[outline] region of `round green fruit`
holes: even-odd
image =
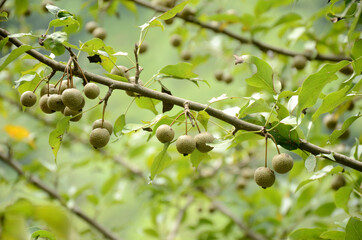
[[[64,91],[61,96],[62,96],[62,100],[65,106],[66,106],[73,110],[78,110],[82,108],[82,106],[81,106],[84,100],[84,98],[79,90],[74,88],[69,88],[65,90]]]
[[[304,69],[307,63],[307,58],[305,56],[301,55],[296,55],[293,59],[293,67],[294,67],[299,70],[300,70]]]
[[[254,179],[256,183],[264,189],[270,187],[274,184],[275,180],[275,175],[273,171],[269,168],[265,167],[258,167],[254,173]]]
[[[42,96],[39,101],[39,106],[42,111],[47,114],[50,114],[55,112],[54,110],[50,109],[47,102],[48,102],[48,100],[49,96],[46,94]]]
[[[214,148],[206,144],[211,143],[215,140],[214,139],[213,135],[207,132],[203,132],[205,133],[200,133],[195,136],[196,147],[200,152],[205,153],[210,151]]]
[[[195,149],[196,147],[196,143],[193,137],[188,135],[181,135],[176,141],[176,145],[177,151],[185,156],[192,153]]]
[[[228,84],[232,83],[233,81],[233,76],[231,74],[227,73],[226,72],[223,76],[223,81]]]
[[[128,68],[124,66],[120,65],[114,67],[113,68],[110,73],[116,75],[127,78],[128,80],[129,78]]]
[[[328,114],[324,116],[323,121],[324,124],[327,128],[332,130],[336,128],[337,124],[337,120],[335,116],[336,115]]]
[[[34,105],[35,104],[37,100],[37,96],[31,91],[28,91],[24,92],[21,96],[20,101],[22,105],[26,107],[30,107]]]
[[[41,96],[42,96],[46,94],[51,94],[56,93],[55,86],[54,84],[46,84],[41,88],[40,95]]]
[[[185,50],[181,53],[181,59],[185,61],[187,61],[191,60],[192,56],[192,53],[190,51],[186,50]]]
[[[156,136],[158,140],[162,143],[164,143],[169,142],[173,140],[175,134],[174,131],[169,125],[163,124],[158,127],[156,131]]]
[[[100,90],[98,86],[94,83],[87,83],[84,87],[84,93],[86,97],[90,99],[94,99],[98,97],[100,93]]]
[[[139,52],[140,54],[145,53],[148,49],[148,43],[144,41],[143,41],[139,48]]]
[[[172,46],[177,47],[181,45],[182,41],[182,37],[180,35],[176,34],[171,36],[170,41]]]
[[[98,39],[104,40],[106,38],[107,34],[105,30],[103,30],[105,29],[101,27],[97,27],[93,30],[92,35],[96,38],[100,38]]]
[[[70,121],[75,122],[79,121],[82,117],[82,112],[81,114],[82,110],[81,109],[79,110],[73,110],[68,107],[65,107],[64,112],[64,116],[71,116],[72,118],[71,117]]]
[[[346,185],[346,180],[343,174],[339,174],[335,176],[334,177],[332,181],[331,186],[331,187],[333,190],[337,190],[342,187]]]
[[[113,127],[111,123],[109,121],[105,120],[103,120],[103,125],[102,123],[102,119],[97,119],[99,120],[94,121],[92,125],[92,129],[100,128],[104,128],[108,130],[109,134],[111,135],[113,131]]]
[[[53,95],[49,95],[47,102],[48,106],[51,110],[57,111],[61,111],[64,110],[65,106],[62,100],[62,99],[61,95],[57,94],[51,94]]]
[[[91,145],[95,148],[101,148],[105,146],[106,146],[109,141],[110,137],[109,131],[107,129],[103,128],[97,128],[92,130],[90,136],[89,140]]]
[[[94,30],[98,27],[98,23],[94,21],[90,21],[86,23],[85,28],[88,33],[92,34]]]
[[[224,74],[222,70],[217,70],[214,74],[215,79],[218,81],[222,81],[224,78]]]
[[[282,154],[275,155],[272,160],[272,165],[274,169],[277,173],[283,174],[289,172],[293,167],[293,163],[294,165],[293,159],[290,155],[285,153],[280,153]]]

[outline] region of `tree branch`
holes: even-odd
[[[245,232],[246,236],[253,240],[265,240],[267,239],[263,236],[253,231],[246,225],[229,209],[220,202],[215,200],[213,202],[212,200],[213,207],[214,205],[216,209],[233,220],[233,221],[239,228]]]
[[[252,39],[247,38],[236,34],[226,29],[221,29],[210,24],[201,22],[194,17],[188,16],[189,17],[184,17],[179,14],[175,16],[187,22],[197,25],[202,28],[208,29],[216,33],[223,34],[240,42],[244,44],[251,44],[255,46],[264,52],[271,51],[284,55],[294,57],[292,56],[301,55],[305,56],[309,60],[321,60],[337,62],[344,60],[352,61],[350,57],[339,55],[326,55],[318,53],[316,56],[312,56],[306,53],[300,53],[286,49],[280,48]],[[158,12],[165,12],[169,10],[168,8],[161,6],[153,5],[152,3],[141,0],[129,0],[141,6],[154,10]]]
[[[135,84],[117,81],[109,78],[88,72],[83,72],[89,81],[93,81],[108,86],[112,86],[113,89],[118,89],[135,92],[145,97],[161,100],[161,101],[179,106],[183,108],[185,102],[189,102],[189,107],[191,110],[200,111],[205,110],[209,115],[232,125],[237,129],[242,130],[257,132],[257,134],[264,136],[263,132],[263,126],[261,126],[244,121],[233,116],[229,115],[222,111],[208,106],[208,105],[173,96],[144,87],[138,84]],[[333,154],[335,161],[340,164],[347,166],[362,172],[362,162],[361,162],[349,157],[315,145],[304,140],[305,139],[300,139],[299,148],[315,155],[324,154]],[[45,56],[33,49],[26,52],[33,57],[57,71],[64,71],[67,66]],[[8,40],[18,47],[24,44],[16,38],[11,38]],[[10,34],[5,30],[0,27],[0,36],[6,37]],[[74,76],[82,77],[82,73],[79,71],[73,71]],[[324,158],[331,160],[327,157]]]
[[[86,222],[100,233],[106,238],[112,240],[122,240],[118,237],[112,232],[93,219],[86,215],[86,214],[76,207],[71,207],[67,206],[66,201],[54,190],[50,188],[40,180],[35,177],[25,173],[22,168],[17,162],[12,159],[11,154],[6,154],[0,151],[0,160],[2,161],[18,173],[19,176],[24,177],[27,181],[46,193],[49,197],[54,199],[58,201],[61,205]]]

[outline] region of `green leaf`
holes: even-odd
[[[66,17],[68,18],[59,19],[55,19],[50,22],[48,28],[49,30],[52,27],[61,27],[66,26],[75,25],[76,29],[79,29],[80,25],[80,23],[73,17]]]
[[[286,149],[291,150],[297,149],[299,145],[300,140],[297,131],[294,129],[293,131],[293,126],[287,125],[283,123],[273,122],[270,127],[272,127],[276,126],[273,130],[269,131],[270,135],[271,133],[279,145]]]
[[[259,98],[261,99],[250,99],[247,104],[246,104],[240,109],[239,114],[239,118],[242,118],[249,114],[255,113],[266,112],[270,112],[270,110],[271,110],[269,106],[264,100],[265,99]]]
[[[321,170],[316,172],[308,179],[301,182],[298,186],[295,192],[296,192],[304,186],[309,183],[314,181],[319,180],[329,175],[341,172],[343,171],[343,167],[340,166],[334,167],[332,165],[328,165]]]
[[[246,82],[251,86],[259,88],[263,88],[262,89],[272,93],[276,93],[274,89],[273,80],[273,71],[269,64],[263,60],[257,57],[249,55],[244,55],[240,57],[244,60],[245,63],[253,64],[257,67],[257,72],[250,78],[246,79]]]
[[[348,32],[347,37],[348,35],[348,41],[351,42],[355,39],[360,37],[360,32],[359,30],[355,31],[360,19],[360,16],[362,11],[362,7],[359,5],[355,14],[354,15],[354,19],[352,23],[352,24],[349,25]]]
[[[164,74],[175,77],[179,78],[183,78],[188,79],[197,77],[198,75],[192,72],[193,68],[193,65],[189,63],[183,62],[182,62],[175,65],[169,65],[161,69],[159,73]]]
[[[170,143],[165,143],[164,146],[163,150],[156,156],[151,166],[151,173],[150,178],[152,181],[157,174],[158,174],[170,163],[171,159],[171,158],[167,152],[168,146],[169,148]]]
[[[118,175],[119,174],[112,174],[103,184],[101,189],[101,193],[103,196],[107,194],[115,185],[120,178]]]
[[[353,59],[357,59],[362,56],[362,39],[357,39],[359,40],[356,40],[352,49],[352,52],[351,52]]]
[[[186,0],[179,4],[174,7],[166,12],[159,16],[158,19],[163,20],[167,20],[173,17],[178,13],[182,11],[186,5],[190,2],[190,0]]]
[[[197,168],[199,164],[203,161],[207,161],[211,159],[210,155],[207,153],[202,153],[196,149],[190,154],[190,159],[193,167]]]
[[[9,64],[21,55],[27,51],[33,48],[32,46],[27,45],[23,45],[15,49],[8,54],[1,58],[0,61],[0,71],[1,71]]]
[[[17,88],[20,94],[24,93],[26,91],[33,91],[37,85],[41,80],[40,76],[39,75],[35,73],[36,74],[27,74],[21,77],[19,80],[15,81],[15,86],[13,87]]]
[[[69,127],[70,116],[69,116],[61,118],[56,125],[56,128],[50,133],[49,138],[49,144],[52,149],[53,153],[55,157],[55,162],[56,160],[58,151],[62,142],[63,136],[68,129]]]
[[[127,78],[117,75],[106,73],[105,75],[110,78],[115,80],[123,82],[127,82],[127,83],[129,82]]]
[[[295,13],[288,13],[280,17],[277,21],[273,26],[275,27],[282,24],[295,21],[302,19],[302,18],[299,14]]]
[[[122,132],[123,129],[126,124],[125,115],[126,114],[123,114],[119,116],[116,120],[114,126],[114,135],[116,135],[116,137],[119,132]]]
[[[142,230],[144,231],[143,232],[149,236],[152,237],[159,238],[159,235],[157,231],[151,228],[146,228]]]
[[[335,64],[327,64],[322,67],[318,72],[311,75],[303,82],[302,86],[301,91],[298,97],[298,114],[304,109],[313,106],[317,101],[322,90],[326,84],[335,80],[339,78],[337,76],[335,73],[340,69],[345,66],[349,64],[349,61],[344,60],[340,62]]]
[[[64,32],[55,32],[47,36],[44,42],[44,48],[52,52],[53,54],[58,55],[62,55],[65,51],[65,49],[62,43],[66,41],[67,39],[67,34]]]
[[[342,128],[338,130],[334,130],[332,134],[330,136],[328,141],[332,144],[336,142],[339,137],[348,129],[350,125],[360,117],[362,116],[362,113],[359,113],[355,116],[349,117],[348,119],[343,122]]]
[[[157,115],[158,113],[155,107],[160,101],[158,100],[152,99],[147,97],[139,96],[141,97],[136,97],[135,100],[138,107],[150,110],[151,111],[155,114]]]
[[[328,202],[326,203],[325,203],[318,207],[314,212],[316,215],[322,217],[326,217],[331,216],[332,212],[334,211],[336,207],[334,203],[335,202]]]
[[[305,168],[306,168],[308,172],[313,172],[316,166],[316,158],[312,153],[305,161]]]
[[[346,228],[346,235],[345,239],[347,240],[352,239],[350,240],[354,239],[358,240],[362,239],[362,221],[354,217],[351,217],[348,222]]]
[[[29,4],[28,0],[15,0],[15,14],[18,16],[20,16],[24,14],[27,10],[29,6]]]
[[[346,233],[341,231],[334,230],[331,230],[327,231],[321,234],[320,236],[322,239],[335,240],[345,240]]]
[[[210,115],[205,111],[204,110],[199,112],[198,112],[196,117],[197,121],[199,121],[202,125],[204,127],[205,131],[207,131],[208,121],[210,119]]]
[[[357,60],[352,61],[352,66],[354,70],[357,74],[360,73],[362,73],[362,56],[356,59]]]
[[[340,188],[336,191],[336,192],[334,196],[335,205],[340,208],[344,209],[347,212],[345,213],[349,213],[348,208],[348,202],[350,198],[350,196],[353,190],[353,188],[349,186],[345,186]]]
[[[328,94],[325,98],[324,96],[323,101],[321,105],[315,113],[313,114],[312,119],[314,122],[321,114],[332,111],[334,109],[346,100],[348,97],[346,96],[348,91],[350,88],[350,86],[345,86],[345,87],[335,92]]]
[[[302,228],[292,232],[289,236],[289,239],[292,240],[320,240],[320,235],[326,230],[319,228]]]

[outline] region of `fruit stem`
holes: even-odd
[[[184,115],[184,111],[180,113],[173,121],[170,125],[170,128],[178,118],[182,116],[183,113]]]
[[[100,105],[103,101],[104,102],[102,114],[102,128],[103,126],[105,111],[107,106],[108,100],[111,95],[113,91],[113,86],[111,86],[113,85],[109,86],[109,89],[105,96],[99,103]]]
[[[73,62],[76,63],[76,64],[78,67],[82,75],[85,82],[86,85],[88,82],[87,78],[86,78],[84,73],[82,69],[79,64],[75,58],[73,58]]]
[[[268,138],[266,134],[265,136],[265,169],[267,166],[267,144],[268,140],[267,142]]]
[[[199,133],[201,133],[201,131],[197,122],[196,118],[195,117],[191,112],[191,111],[188,110],[188,112],[189,116],[190,116],[194,119],[196,127],[197,127]]]
[[[136,67],[135,80],[135,84],[138,84],[139,80],[140,71],[138,57],[138,49],[139,47],[137,43],[136,42],[134,52],[136,63]]]
[[[270,136],[268,137],[272,138],[273,141],[276,147],[278,154],[280,154],[280,150],[279,149],[276,141],[272,134],[268,133],[267,134],[266,136]]]

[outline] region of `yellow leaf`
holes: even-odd
[[[6,133],[12,138],[18,141],[21,141],[29,137],[30,136],[30,132],[25,128],[21,126],[17,125],[12,125],[8,124],[10,125],[5,125],[5,127],[4,128]]]

